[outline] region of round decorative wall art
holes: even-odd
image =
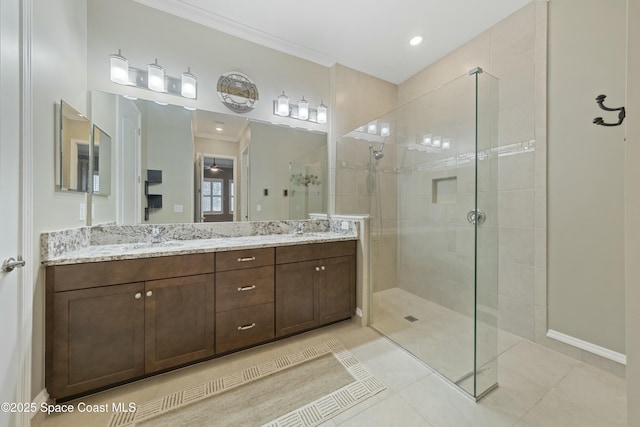
[[[231,110],[237,113],[245,113],[251,111],[257,104],[259,97],[257,86],[248,76],[236,71],[233,71],[222,74],[217,83],[217,93],[222,103]]]

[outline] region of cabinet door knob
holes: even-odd
[[[136,293],[134,297],[136,298],[134,299],[140,299],[142,297],[142,293],[138,292],[139,293]]]
[[[154,293],[150,290],[146,292],[146,296],[149,297],[151,297],[153,294]]]
[[[320,271],[320,267],[316,266],[315,269],[315,271]]]
[[[249,291],[255,289],[256,289],[256,285],[251,285],[249,286],[239,287],[236,289],[240,292],[245,291]]]
[[[325,269],[325,266],[321,266],[320,269],[323,271],[325,271],[326,267]]]
[[[250,323],[252,324],[242,326],[238,326],[237,330],[242,331],[250,329],[256,326],[256,324],[254,323]]]

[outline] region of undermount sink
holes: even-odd
[[[157,248],[174,247],[181,246],[183,243],[179,241],[165,241],[161,242],[145,242],[132,244],[132,249],[138,249]]]
[[[305,232],[300,234],[294,233],[294,237],[306,238],[315,237],[322,237],[326,235],[326,232]]]

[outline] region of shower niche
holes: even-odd
[[[451,177],[432,179],[432,203],[452,204],[456,203],[457,199],[457,176]]]
[[[338,140],[336,159],[336,213],[341,214],[368,214],[370,218],[370,271],[368,321],[370,325],[438,372],[443,377],[477,400],[497,386],[498,246],[498,162],[497,155],[498,79],[477,68],[468,73],[348,133]],[[468,221],[468,213],[482,212],[484,221]]]

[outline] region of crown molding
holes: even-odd
[[[330,67],[336,64],[336,59],[328,55],[296,44],[237,22],[193,5],[184,0],[133,0],[139,3],[191,21],[239,38],[300,58],[313,62],[326,67]]]

